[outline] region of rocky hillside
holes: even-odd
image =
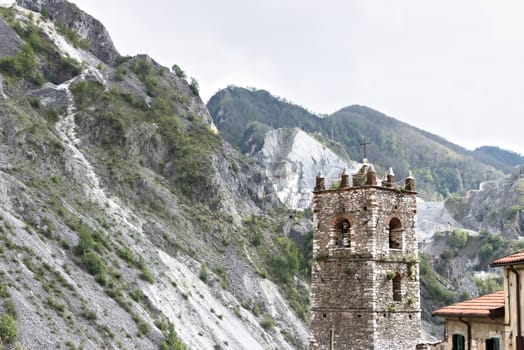
[[[351,173],[359,165],[349,158],[360,159],[362,135],[370,138],[369,155],[379,166],[379,174],[392,164],[400,179],[408,169],[414,169],[419,189],[425,198],[439,198],[452,192],[461,192],[500,174],[460,147],[364,107],[351,106],[330,116],[318,116],[265,92],[234,88],[223,89],[209,101],[209,111],[198,96],[198,86],[187,81],[181,68],[170,71],[147,56],[120,57],[103,25],[65,0],[18,0],[16,7],[0,7],[0,261],[0,337],[8,349],[297,349],[306,348],[311,246],[311,213],[308,209],[315,177],[320,170],[331,183],[345,167]],[[432,321],[429,313],[434,306],[457,299],[461,286],[476,294],[472,279],[458,280],[480,261],[476,255],[467,260],[466,245],[456,249],[446,236],[431,237],[451,225],[471,225],[465,218],[476,216],[477,205],[464,200],[459,207],[431,202],[419,202],[419,235],[429,256],[423,256],[421,270],[425,322]],[[472,250],[487,244],[491,235],[470,240]],[[476,203],[489,203],[481,194],[469,193]],[[509,195],[517,187],[513,184],[500,193]],[[458,262],[442,265],[441,255]],[[506,208],[517,204],[508,200]],[[431,266],[440,268],[440,276]]]
[[[422,295],[424,296],[423,313],[429,321],[429,313],[436,308],[456,301],[502,289],[502,276],[499,270],[490,268],[489,264],[496,259],[523,249],[524,243],[521,238],[524,226],[522,211],[524,204],[524,166],[514,167],[512,174],[501,179],[482,183],[479,189],[468,191],[465,196],[448,198],[445,203],[419,203],[417,218],[417,234],[433,233],[422,240],[421,249],[423,253],[421,271]]]
[[[251,156],[266,169],[266,173],[280,201],[289,208],[301,210],[311,208],[313,186],[317,175],[322,172],[329,182],[337,181],[345,168],[348,173],[356,173],[359,163],[352,162],[348,157],[337,154],[318,139],[298,128],[281,128],[268,131],[264,136],[262,149]]]
[[[481,184],[478,190],[469,191],[465,197],[459,197],[451,198],[446,201],[446,206],[455,219],[468,228],[478,231],[486,231],[502,235],[509,239],[518,239],[524,234],[524,216],[522,212],[524,208],[524,166],[519,166],[514,168],[512,174],[507,176],[500,180],[485,182]]]
[[[0,8],[0,274],[0,312],[3,341],[8,348],[55,349],[195,349],[280,349],[303,348],[307,345],[307,332],[304,320],[308,294],[308,259],[300,245],[308,245],[308,216],[280,208],[277,195],[261,168],[221,140],[196,87],[146,56],[120,57],[102,25],[65,0],[19,0],[16,7]],[[265,213],[271,208],[271,218]]]
[[[502,176],[502,172],[474,158],[473,153],[440,137],[408,125],[369,108],[361,106],[350,106],[330,115],[319,116],[311,113],[303,108],[273,96],[268,91],[229,87],[216,93],[207,104],[214,121],[225,140],[238,146],[242,152],[251,154],[262,148],[265,133],[269,130],[281,128],[299,128],[312,134],[318,135],[338,146],[346,154],[357,160],[362,158],[362,141],[365,136],[370,142],[368,149],[368,157],[384,171],[392,166],[400,177],[412,170],[417,180],[419,195],[426,200],[440,200],[454,193],[462,193],[466,190],[477,188],[480,182]]]

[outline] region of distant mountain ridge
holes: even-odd
[[[296,105],[291,104],[273,96],[268,91],[229,87],[218,92],[206,103],[214,122],[225,140],[239,147],[242,152],[247,153],[261,149],[265,133],[272,129],[297,127],[312,134],[317,134],[341,146],[352,159],[361,160],[363,136],[370,141],[367,149],[368,158],[383,171],[391,166],[399,177],[405,176],[410,169],[416,176],[419,194],[426,199],[441,199],[453,193],[462,193],[467,190],[477,188],[481,181],[502,177],[502,171],[476,158],[474,153],[431,133],[414,127],[367,107],[355,105],[344,108],[330,115],[319,117]]]
[[[504,171],[504,172],[508,174],[512,172],[514,167],[524,164],[524,156],[512,151],[505,150],[495,146],[483,146],[474,150],[473,153],[475,157],[485,163]]]

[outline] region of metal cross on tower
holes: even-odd
[[[364,159],[368,158],[367,157],[367,145],[371,144],[369,143],[371,142],[368,142],[366,137],[364,135],[363,141],[364,142],[359,145],[363,146],[364,155]]]

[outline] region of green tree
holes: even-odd
[[[172,71],[174,72],[176,76],[182,79],[185,79],[186,77],[186,75],[184,71],[176,64],[175,63],[172,67]]]
[[[481,241],[481,245],[479,253],[479,268],[485,268],[496,256],[501,256],[507,253],[508,242],[501,236],[490,233],[486,231],[480,231]]]
[[[500,275],[494,277],[490,277],[483,279],[473,276],[473,280],[477,286],[480,295],[482,295],[501,290],[503,289],[503,278],[502,274],[498,274]]]
[[[463,248],[466,244],[468,239],[468,235],[466,231],[456,228],[451,235],[449,239],[449,244],[454,248],[459,249]]]
[[[193,94],[193,95],[198,96],[199,94],[199,85],[198,81],[194,78],[192,77],[189,85],[190,89]]]

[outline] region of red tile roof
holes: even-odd
[[[504,316],[504,301],[505,303],[504,291],[502,290],[479,297],[471,299],[448,306],[446,306],[433,312],[432,315],[436,316],[451,317],[488,317],[492,319]]]
[[[521,251],[516,253],[497,259],[490,264],[492,267],[509,265],[520,264],[524,264],[524,251]]]

